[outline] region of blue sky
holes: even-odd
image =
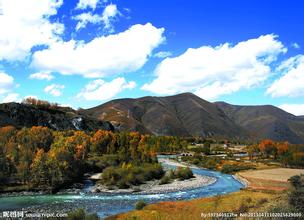
[[[297,115],[304,115],[304,53],[303,2],[294,0],[289,1],[259,0],[252,1],[182,0],[112,0],[0,0],[0,96],[1,102],[19,101],[26,97],[31,96],[74,107],[86,108],[98,105],[114,98],[137,97],[149,95],[163,96],[187,92],[192,92],[209,101],[224,101],[234,104],[273,104]]]

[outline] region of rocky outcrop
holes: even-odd
[[[10,125],[14,126],[18,128],[26,127],[39,126],[43,126],[48,127],[55,130],[85,130],[90,131],[99,129],[106,130],[113,130],[114,128],[110,122],[98,120],[91,118],[86,115],[82,114],[77,111],[70,108],[65,107],[47,108],[45,107],[26,104],[12,103],[5,103],[0,105],[0,126],[5,126]]]

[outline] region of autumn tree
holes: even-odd
[[[48,185],[49,183],[49,168],[47,165],[47,154],[45,153],[43,148],[42,148],[37,151],[30,168],[31,168],[31,175],[32,179],[31,180],[31,184],[36,185],[34,186],[39,186],[40,184],[44,185]]]
[[[275,143],[271,140],[264,140],[260,142],[259,147],[260,153],[261,151],[263,155],[268,159],[271,154],[276,155],[277,149],[275,146]]]

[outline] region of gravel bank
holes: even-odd
[[[149,181],[142,185],[127,189],[108,189],[104,186],[99,184],[96,184],[93,188],[92,186],[91,192],[94,193],[100,192],[101,193],[132,193],[136,192],[145,194],[148,193],[162,193],[178,191],[191,189],[198,188],[209,185],[214,183],[218,180],[217,179],[213,177],[206,176],[194,174],[194,178],[193,178],[186,180],[175,180],[170,183],[161,185],[159,184],[159,180],[151,181]],[[172,160],[166,159],[160,159],[159,162],[169,165],[173,165],[179,167],[187,167],[187,164],[183,163],[180,163]],[[197,168],[193,166],[191,167],[190,165],[190,168]]]

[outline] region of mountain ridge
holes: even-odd
[[[224,102],[209,102],[191,93],[184,93],[175,95],[162,97],[154,96],[148,96],[137,98],[129,98],[115,99],[89,109],[82,109],[77,111],[69,108],[60,107],[59,112],[50,112],[50,110],[42,109],[24,104],[12,103],[0,104],[0,126],[4,126],[10,124],[18,127],[38,125],[48,126],[56,130],[50,121],[55,120],[58,125],[58,129],[73,129],[88,130],[101,129],[123,131],[137,131],[144,134],[163,135],[181,136],[185,137],[192,136],[237,139],[248,139],[252,140],[271,139],[278,141],[288,141],[291,143],[304,143],[304,117],[290,114],[281,109],[271,105],[252,105],[248,106],[234,105]],[[78,128],[73,124],[80,120]]]
[[[153,96],[147,96],[138,98],[116,99],[83,111],[91,117],[110,121],[117,130],[138,131],[144,133],[159,135],[199,136],[208,137],[215,137],[238,138],[261,139],[269,138],[279,141],[288,141],[294,143],[304,143],[304,120],[300,117],[295,116],[271,105],[257,105],[249,106],[233,105],[223,102],[219,102],[211,103],[191,93],[183,93],[181,94],[163,97]]]

